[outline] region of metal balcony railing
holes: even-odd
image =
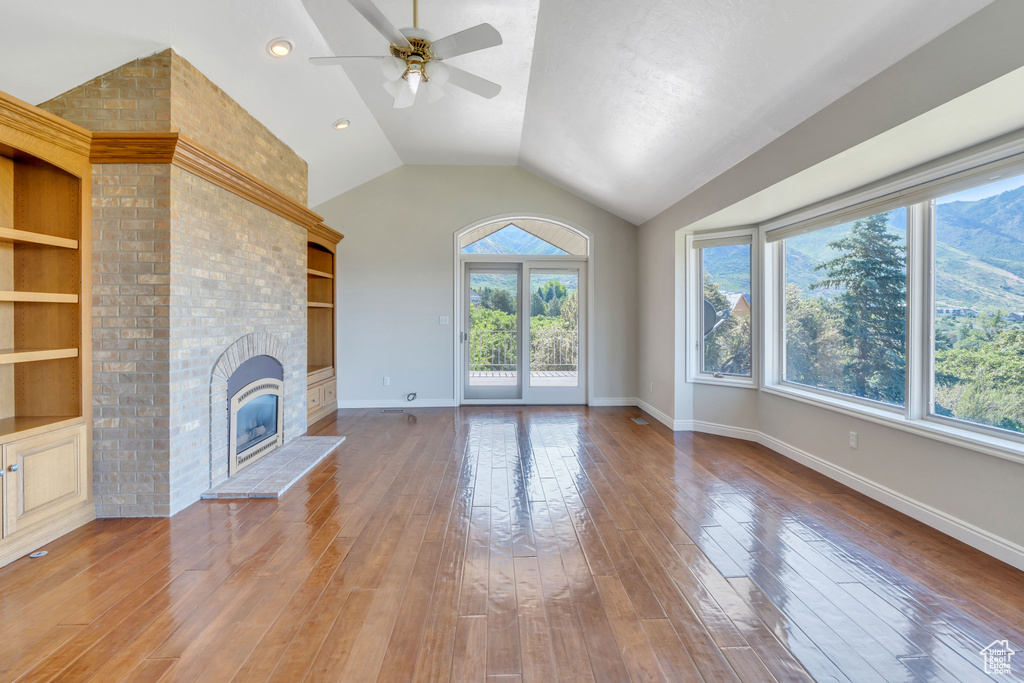
[[[511,372],[516,370],[518,365],[518,352],[517,335],[516,331],[492,330],[470,330],[470,370],[474,372]],[[576,371],[578,363],[578,332],[555,328],[541,328],[531,333],[530,371]]]

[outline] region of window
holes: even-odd
[[[905,405],[906,365],[906,284],[907,209],[900,208],[783,239],[784,273],[783,326],[784,362],[784,381],[896,406]]]
[[[985,163],[957,157],[911,173],[904,186],[899,180],[879,184],[751,229],[688,234],[688,337],[687,374],[689,381],[753,387],[1003,457],[1024,461],[1024,152],[1023,138],[978,153]],[[756,291],[762,279],[767,294],[759,299]],[[765,307],[763,318],[754,301]]]
[[[934,248],[933,323],[934,352],[931,391],[931,414],[970,423],[1024,433],[1024,176],[1020,175],[937,198],[933,203]]]
[[[906,430],[1013,459],[1024,458],[1024,155],[1024,139],[1008,146],[1016,155],[972,166],[962,157],[913,174],[914,182],[901,187],[897,181],[867,189],[848,204],[832,202],[818,215],[808,208],[796,214],[800,219],[763,225],[765,250],[754,253],[754,273],[763,258],[767,296],[764,390],[891,424]]]
[[[692,375],[699,380],[738,380],[742,383],[751,384],[753,360],[752,258],[751,233],[707,239],[697,238],[691,241],[695,279],[693,289],[696,295],[692,303],[697,354],[692,366]]]
[[[577,231],[557,223],[535,218],[511,220],[505,219],[483,224],[460,235],[458,241],[459,251],[463,254],[492,255],[587,256],[589,251],[587,238]]]

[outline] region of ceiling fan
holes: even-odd
[[[446,59],[500,45],[503,41],[499,33],[491,24],[484,23],[436,40],[426,31],[419,28],[417,0],[413,0],[414,28],[396,29],[370,0],[347,0],[390,44],[390,56],[334,56],[309,58],[312,64],[320,66],[342,65],[351,60],[373,60],[378,62],[387,80],[383,86],[394,99],[394,109],[412,106],[419,94],[429,102],[435,102],[444,95],[443,86],[447,83],[488,99],[497,96],[501,90],[500,85],[443,62]]]

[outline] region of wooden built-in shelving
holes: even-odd
[[[343,235],[321,225],[309,230],[307,248],[307,352],[308,420],[310,424],[332,413],[337,409],[335,361],[335,342],[336,248]]]
[[[89,162],[89,132],[0,92],[0,467],[4,472],[0,485],[4,505],[0,506],[0,566],[29,553],[95,516],[91,487],[91,311],[82,303],[90,289],[90,240],[82,237],[90,234],[92,166]]]
[[[0,419],[0,440],[6,440],[14,434],[20,439],[48,431],[82,423],[81,416],[34,416],[30,417],[13,417]]]

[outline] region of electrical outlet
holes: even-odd
[[[851,431],[849,433],[849,445],[851,449],[856,450],[859,448],[859,436],[857,432]]]
[[[439,319],[439,324],[442,325],[449,325],[449,316],[440,316]]]
[[[384,378],[383,376],[383,386],[390,386],[390,377],[385,376]]]

